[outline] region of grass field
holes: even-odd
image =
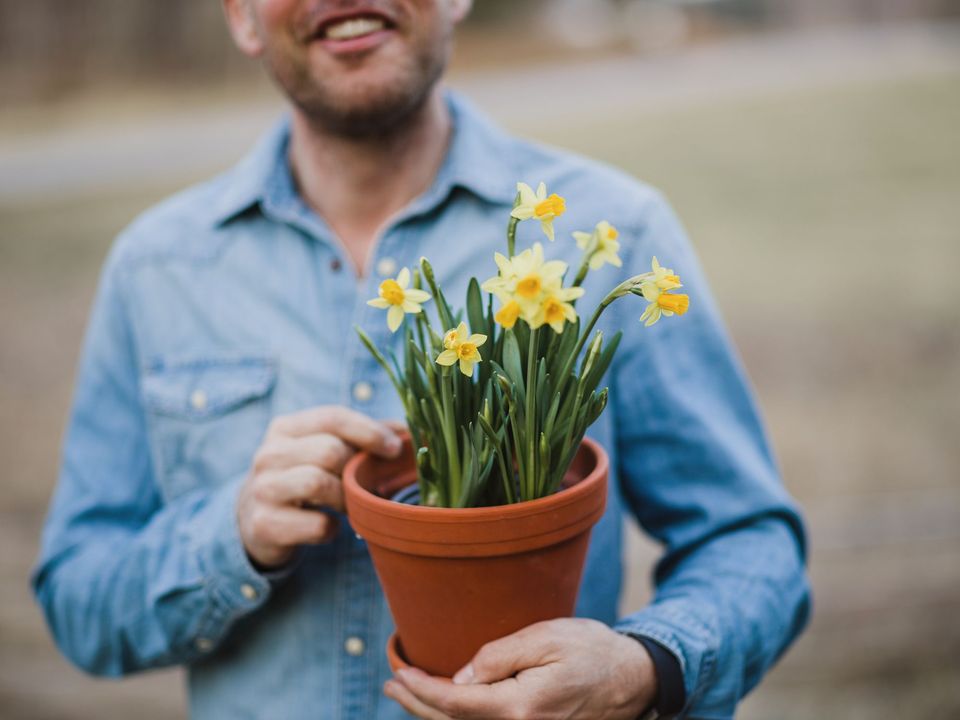
[[[691,233],[758,391],[789,487],[806,507],[810,521],[816,616],[809,632],[743,707],[744,718],[960,717],[960,442],[960,283],[960,74],[938,74],[740,99],[658,113],[627,113],[576,126],[557,121],[535,130],[538,138],[607,160],[664,189]],[[0,207],[0,451],[5,467],[0,509],[0,715],[12,718],[127,718],[135,707],[140,719],[179,716],[182,701],[176,676],[169,673],[116,686],[86,681],[57,657],[26,591],[26,578],[56,466],[56,455],[82,330],[100,263],[112,236],[138,212],[173,188],[145,185],[107,196],[49,199],[37,206]],[[626,606],[636,606],[645,595],[651,547],[634,538],[636,565]]]

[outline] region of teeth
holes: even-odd
[[[375,32],[384,29],[385,25],[383,20],[375,18],[357,18],[355,19],[349,19],[329,26],[326,30],[326,37],[330,39],[341,40],[348,40]]]

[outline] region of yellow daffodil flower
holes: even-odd
[[[518,181],[519,204],[511,211],[512,217],[521,220],[536,219],[540,221],[542,230],[551,242],[555,239],[553,220],[565,212],[565,199],[555,193],[548,196],[545,183],[541,182],[536,192],[527,184]]]
[[[521,306],[514,300],[508,300],[494,316],[495,321],[502,326],[507,329],[513,328],[521,313]]]
[[[573,234],[578,246],[586,252],[590,269],[597,270],[607,263],[617,267],[622,266],[622,262],[618,255],[620,244],[617,240],[619,233],[608,221],[601,221],[596,226],[592,233],[576,231]]]
[[[581,297],[585,292],[583,288],[574,287],[572,288],[560,288],[546,296],[534,315],[529,321],[531,328],[537,328],[546,323],[558,334],[562,333],[566,322],[576,322],[577,316],[574,308],[568,301]]]
[[[685,294],[675,294],[660,288],[654,280],[648,280],[641,285],[642,294],[649,304],[640,318],[646,326],[650,326],[657,322],[663,316],[684,315],[689,307],[689,296]]]
[[[568,265],[562,261],[545,261],[542,244],[536,242],[532,247],[508,260],[498,253],[495,257],[500,273],[484,282],[481,287],[485,291],[494,294],[504,303],[516,302],[526,311],[540,305],[544,293],[560,287]]]
[[[511,259],[512,289],[513,298],[525,309],[540,304],[544,294],[560,288],[563,277],[567,270],[567,263],[557,260],[545,261],[542,244],[536,242],[533,246]]]
[[[368,301],[367,304],[374,307],[388,310],[387,317],[387,323],[391,332],[395,332],[401,325],[405,314],[415,314],[422,311],[421,304],[431,299],[430,294],[422,290],[408,287],[410,282],[410,272],[408,268],[402,268],[396,279],[386,279],[379,285],[379,297]]]
[[[678,288],[682,286],[680,279],[670,268],[661,267],[655,255],[652,260],[652,271],[649,281],[654,283],[662,290],[669,290]]]
[[[459,361],[459,368],[462,374],[469,377],[473,374],[474,364],[483,361],[477,348],[486,342],[488,336],[481,334],[475,334],[469,335],[466,323],[461,322],[458,327],[447,332],[444,337],[444,349],[436,359],[436,363],[443,366],[451,366]]]

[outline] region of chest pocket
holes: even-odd
[[[143,400],[147,413],[152,459],[162,494],[167,501],[198,487],[215,487],[246,471],[271,418],[271,396],[276,380],[276,365],[270,359],[258,357],[237,358],[158,359],[147,368],[142,383]]]

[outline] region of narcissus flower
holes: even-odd
[[[682,286],[680,279],[670,268],[661,267],[655,255],[652,259],[652,269],[651,276],[649,281],[654,283],[662,290],[669,290],[678,288]]]
[[[546,296],[534,315],[529,321],[531,328],[537,328],[545,324],[549,325],[558,335],[564,331],[565,322],[575,322],[577,317],[574,307],[568,301],[581,297],[585,292],[583,288],[577,287],[570,288],[560,288]]]
[[[539,305],[545,293],[560,287],[568,265],[562,261],[545,261],[542,244],[536,242],[532,247],[509,259],[497,254],[496,259],[500,273],[482,284],[482,289],[495,295],[506,304],[514,300],[526,311]]]
[[[619,235],[618,231],[607,221],[601,221],[596,226],[592,233],[576,231],[573,234],[578,246],[586,252],[590,269],[597,270],[607,263],[619,268],[623,263],[618,255],[620,244],[617,239]]]
[[[416,314],[422,311],[421,304],[431,299],[430,294],[422,290],[408,287],[410,282],[410,272],[408,268],[402,268],[396,279],[386,279],[379,285],[379,297],[368,301],[368,305],[382,309],[387,309],[387,323],[390,330],[394,332],[401,326],[405,314]]]
[[[675,294],[661,289],[653,280],[642,283],[641,289],[643,296],[649,303],[640,319],[646,326],[650,326],[657,322],[663,316],[684,315],[689,307],[689,296],[685,294]]]
[[[469,334],[466,323],[461,322],[458,327],[447,332],[444,337],[444,344],[445,350],[440,353],[436,359],[436,363],[443,366],[451,366],[459,361],[459,368],[462,374],[469,377],[473,374],[474,364],[483,361],[477,348],[486,342],[488,336],[481,334]]]
[[[503,305],[494,316],[495,321],[506,329],[512,328],[520,316],[521,312],[521,306],[514,300],[510,300]]]
[[[512,217],[522,220],[535,219],[541,221],[541,227],[549,240],[553,241],[555,237],[553,225],[553,220],[565,212],[565,199],[555,193],[548,196],[545,183],[541,182],[538,187],[536,192],[527,184],[518,181],[517,188],[519,195],[519,202],[511,213]]]

